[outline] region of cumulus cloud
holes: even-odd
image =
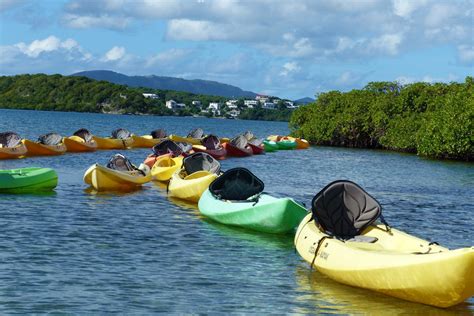
[[[294,62],[287,62],[283,65],[282,70],[280,73],[280,76],[287,76],[292,73],[299,72],[301,69],[297,62],[293,61]]]
[[[120,60],[121,59],[125,56],[125,52],[126,52],[125,48],[120,46],[115,46],[106,52],[103,58],[103,61],[107,62]]]
[[[226,41],[232,43],[248,43],[261,50],[272,55],[295,59],[334,58],[357,58],[369,56],[392,56],[422,46],[428,46],[434,43],[449,43],[455,46],[465,45],[472,40],[472,1],[456,0],[451,4],[441,0],[350,0],[316,1],[308,0],[271,2],[267,0],[245,1],[228,1],[208,0],[204,1],[128,0],[75,1],[66,4],[63,19],[65,25],[76,28],[94,28],[99,27],[120,30],[126,29],[134,23],[146,23],[146,21],[164,21],[167,25],[164,38],[173,41]]]
[[[457,47],[458,51],[458,57],[461,63],[473,66],[474,62],[474,45],[460,45]]]
[[[63,23],[71,28],[75,28],[82,29],[99,27],[111,29],[123,30],[128,26],[130,22],[130,18],[110,16],[106,14],[98,16],[83,15],[73,14],[65,14],[62,19]]]

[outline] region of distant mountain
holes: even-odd
[[[254,98],[256,93],[246,91],[234,86],[213,81],[203,80],[189,80],[180,78],[172,77],[157,76],[153,75],[149,76],[129,76],[116,72],[105,70],[96,70],[92,71],[85,71],[72,74],[72,76],[83,76],[97,80],[102,80],[117,84],[126,85],[132,87],[144,87],[163,90],[169,90],[182,91],[197,94],[211,95],[227,97],[229,98],[248,97]]]
[[[311,103],[315,101],[315,99],[309,97],[305,97],[303,98],[299,98],[301,99],[294,100],[294,103],[298,105],[305,105]]]

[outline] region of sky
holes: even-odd
[[[417,81],[434,82],[464,81],[465,77],[474,75],[474,0],[248,0],[244,1],[226,0],[80,0],[0,0],[0,75],[11,75],[28,73],[57,73],[68,75],[79,71],[105,69],[131,75],[155,75],[212,80],[235,85],[245,90],[292,99],[315,95],[330,90],[347,90],[363,88],[370,81],[398,81],[405,84]]]

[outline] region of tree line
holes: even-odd
[[[371,82],[362,89],[346,92],[332,91],[318,95],[314,103],[301,107],[292,114],[290,121],[290,128],[295,136],[305,138],[313,143],[322,145],[367,148],[378,148],[415,153],[428,157],[472,161],[474,157],[473,135],[474,105],[474,77],[467,77],[463,83],[416,83],[405,85],[395,82]]]

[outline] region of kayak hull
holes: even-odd
[[[151,173],[154,180],[165,182],[170,180],[174,173],[181,168],[183,161],[184,157],[182,156],[174,157],[174,158],[169,155],[163,155],[158,157],[151,170]]]
[[[66,151],[66,147],[63,143],[56,145],[46,145],[35,142],[26,139],[22,140],[22,141],[26,147],[27,151],[26,156],[47,156],[60,155],[65,153]]]
[[[214,158],[218,160],[222,160],[226,158],[227,154],[226,148],[222,147],[221,148],[212,150],[213,149],[208,149],[205,147],[201,145],[193,145],[193,148],[194,152],[202,152],[206,153],[210,155]]]
[[[152,180],[150,172],[144,175],[138,170],[130,171],[120,171],[111,169],[94,163],[84,174],[84,182],[98,191],[127,191],[132,190]]]
[[[276,143],[278,147],[278,149],[283,150],[291,150],[296,148],[297,147],[297,143],[294,141],[287,140],[283,140],[281,141],[277,141]]]
[[[131,145],[132,148],[150,148],[154,146],[164,140],[164,138],[162,139],[158,138],[154,138],[150,135],[144,135],[140,136],[136,135],[132,135],[133,142]]]
[[[0,192],[5,193],[21,193],[34,192],[49,191],[53,189],[57,186],[58,178],[57,174],[53,169],[47,168],[36,168],[25,168],[6,170],[0,170]]]
[[[170,135],[169,138],[170,139],[176,142],[184,142],[193,145],[201,145],[201,139],[187,137],[183,137],[176,135]]]
[[[262,194],[257,202],[233,202],[218,200],[207,189],[200,198],[198,206],[201,213],[207,217],[223,224],[231,225],[268,233],[286,233],[295,229],[295,228],[307,214],[306,209],[291,199],[287,198],[276,198],[266,194]]]
[[[93,140],[90,142],[86,142],[80,137],[76,136],[73,136],[69,137],[65,137],[63,140],[64,143],[68,152],[91,152],[96,150],[97,148],[97,143]]]
[[[252,149],[252,153],[255,155],[263,154],[265,153],[265,149],[263,143],[259,146],[255,145],[249,143],[250,148]]]
[[[232,144],[228,142],[229,143],[224,143],[223,146],[226,149],[227,153],[228,156],[239,157],[245,157],[253,155],[253,151],[251,147],[249,146],[248,146],[244,149],[233,146]]]
[[[27,148],[24,143],[20,143],[20,144],[14,147],[1,147],[0,150],[0,159],[16,159],[26,155],[27,151]]]
[[[176,171],[172,176],[170,180],[168,188],[168,192],[169,196],[174,197],[192,202],[198,202],[201,196],[213,181],[217,178],[216,174],[205,171],[199,171],[186,177],[183,179],[180,174],[180,171]]]
[[[93,136],[94,141],[97,143],[97,149],[107,150],[114,149],[125,149],[130,148],[133,144],[133,138],[131,137],[124,139],[104,138],[96,136]]]
[[[264,148],[266,152],[274,152],[278,150],[278,146],[275,141],[264,140],[263,142]]]
[[[310,147],[310,145],[308,141],[304,139],[300,138],[296,138],[291,136],[271,135],[272,136],[267,137],[267,140],[274,141],[274,142],[287,141],[292,141],[296,143],[296,149],[306,149]]]
[[[474,247],[452,250],[442,247],[394,229],[390,233],[386,231],[384,225],[368,227],[362,235],[379,238],[375,243],[342,241],[331,238],[324,239],[318,251],[316,249],[319,241],[324,237],[328,237],[315,224],[310,214],[301,222],[295,237],[295,243],[297,251],[307,262],[312,263],[320,272],[341,283],[372,290],[410,301],[440,307],[449,307],[457,304],[474,295]]]

